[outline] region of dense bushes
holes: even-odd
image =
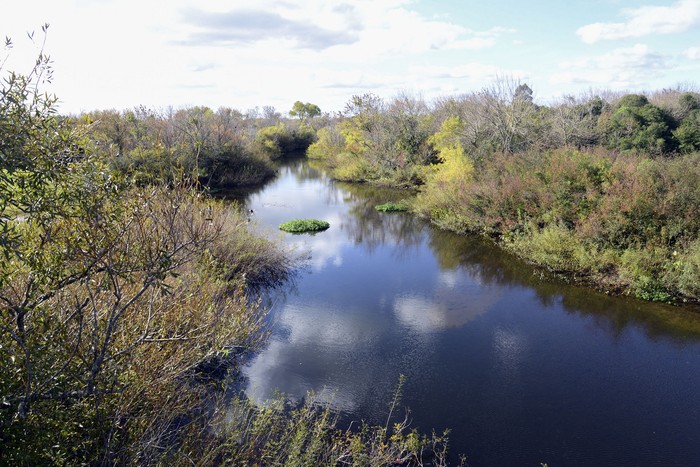
[[[655,155],[666,154],[676,149],[677,141],[671,133],[671,128],[674,124],[670,116],[660,108],[650,103],[646,97],[642,95],[629,94],[623,97],[617,104],[615,109],[612,113],[604,115],[599,121],[606,146],[611,149],[618,149],[623,151],[635,150]]]
[[[55,200],[50,217],[43,211],[28,212],[24,221],[7,221],[13,250],[3,249],[0,289],[0,355],[6,363],[0,370],[0,385],[4,405],[0,411],[2,462],[27,465],[99,462],[122,464],[157,459],[163,446],[172,445],[175,427],[183,420],[197,415],[208,394],[204,387],[193,384],[192,371],[201,363],[231,349],[253,348],[263,338],[260,328],[263,311],[247,299],[243,272],[251,272],[251,280],[269,280],[268,272],[233,266],[229,260],[253,254],[252,264],[261,263],[276,247],[245,232],[245,222],[230,208],[207,200],[182,188],[107,191],[93,184],[94,196],[87,193]],[[272,267],[284,276],[287,263],[278,261]]]
[[[414,205],[416,211],[444,227],[459,231],[477,231],[498,237],[516,253],[536,263],[562,273],[587,276],[590,281],[604,280],[606,288],[618,289],[625,288],[641,298],[667,301],[674,296],[696,300],[700,297],[688,281],[696,266],[700,218],[697,214],[697,204],[700,200],[700,155],[696,154],[670,159],[659,159],[570,150],[520,154],[516,157],[501,155],[483,163],[471,182],[459,188],[443,185],[440,189],[429,183]],[[437,189],[446,202],[438,202],[432,191]]]
[[[94,142],[95,152],[109,162],[114,170],[139,184],[155,183],[159,180],[175,180],[183,173],[196,174],[200,182],[212,188],[226,188],[261,184],[276,173],[272,162],[284,156],[304,151],[316,139],[313,129],[294,121],[282,122],[278,115],[268,118],[246,116],[231,108],[220,108],[215,111],[206,107],[191,107],[176,111],[169,109],[159,112],[139,107],[129,111],[95,111],[76,118],[76,125],[88,124],[90,139]]]
[[[309,157],[325,160],[336,179],[351,181],[372,181],[376,183],[403,186],[411,186],[421,182],[420,175],[416,169],[433,160],[434,153],[427,140],[433,132],[433,120],[429,114],[427,105],[423,101],[405,96],[400,97],[387,104],[381,99],[371,94],[360,96],[354,96],[346,107],[343,118],[338,121],[334,128],[326,128],[319,130],[319,140],[308,148]]]
[[[700,203],[700,157],[696,152],[700,146],[700,95],[694,92],[667,90],[649,96],[637,94],[568,98],[551,106],[535,105],[530,87],[505,80],[477,93],[439,100],[431,110],[421,101],[401,96],[388,104],[373,95],[355,96],[349,102],[344,115],[335,125],[320,129],[318,141],[309,147],[308,156],[326,161],[336,179],[416,187],[421,189],[412,209],[442,227],[460,232],[480,232],[496,238],[521,256],[557,272],[594,282],[608,290],[629,292],[641,298],[655,300],[700,299],[691,278],[697,269],[697,245],[700,221],[696,208]]]

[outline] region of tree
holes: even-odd
[[[481,107],[492,144],[499,150],[508,153],[513,153],[525,150],[540,138],[541,134],[540,128],[541,124],[538,113],[538,107],[532,102],[532,91],[529,86],[508,78],[500,78],[491,86],[480,93]]]
[[[628,94],[621,98],[612,114],[603,114],[599,120],[599,124],[604,134],[607,147],[612,149],[644,151],[653,154],[663,154],[675,150],[676,142],[671,132],[672,122],[670,117],[660,108],[650,103],[644,95]]]
[[[550,119],[551,134],[549,135],[550,143],[554,146],[566,146],[587,147],[595,145],[598,140],[598,134],[596,130],[596,123],[606,103],[599,97],[593,95],[583,99],[578,99],[573,96],[565,96],[562,101],[551,108]]]
[[[300,101],[296,101],[293,105],[292,109],[290,110],[289,115],[293,117],[297,117],[303,122],[307,120],[315,117],[321,115],[321,109],[317,105],[310,103],[303,103]]]
[[[687,153],[696,151],[700,151],[700,109],[690,110],[688,115],[684,118],[678,128],[672,132],[677,141],[678,139],[680,152]]]

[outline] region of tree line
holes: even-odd
[[[77,127],[88,128],[94,148],[108,161],[114,170],[142,184],[171,179],[181,171],[196,173],[200,182],[214,189],[222,189],[260,184],[275,174],[273,162],[286,155],[304,152],[314,139],[314,131],[303,119],[297,120],[285,119],[271,107],[265,107],[262,113],[255,111],[243,112],[225,106],[214,110],[207,107],[197,106],[178,109],[169,108],[158,110],[142,107],[121,111],[112,110],[94,111],[71,117],[70,121]]]

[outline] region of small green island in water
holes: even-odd
[[[328,222],[315,219],[296,219],[280,224],[279,228],[286,232],[299,234],[302,233],[313,233],[327,230],[331,226]]]

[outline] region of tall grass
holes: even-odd
[[[381,466],[403,465],[408,466],[447,466],[448,433],[423,435],[409,428],[407,418],[389,427],[372,426],[363,423],[344,429],[337,428],[337,416],[329,408],[315,403],[313,394],[309,394],[305,403],[297,407],[290,406],[281,396],[263,406],[254,406],[247,398],[237,398],[225,405],[221,405],[210,424],[213,428],[204,437],[200,434],[184,439],[179,449],[173,451],[163,460],[176,465],[191,463],[204,466],[215,465],[272,465],[317,466],[324,465]],[[204,443],[187,441],[204,439]]]

